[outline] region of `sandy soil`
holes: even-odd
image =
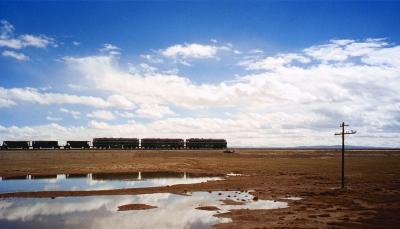
[[[124,205],[118,206],[118,211],[122,211],[139,210],[144,210],[156,208],[158,207],[154,206],[153,206],[145,204],[128,204]]]
[[[220,216],[233,218],[233,223],[216,225],[217,228],[397,228],[400,223],[400,151],[350,151],[346,159],[347,189],[340,190],[340,151],[294,151],[238,150],[233,154],[224,154],[220,151],[82,151],[78,150],[68,151],[0,151],[0,176],[4,177],[30,174],[37,175],[47,175],[59,173],[71,174],[105,172],[171,171],[212,174],[241,173],[245,176],[232,176],[224,180],[198,184],[180,185],[166,187],[101,191],[49,192],[2,194],[1,198],[30,196],[43,197],[98,195],[134,194],[165,192],[181,194],[190,191],[254,190],[253,195],[260,199],[280,199],[293,196],[304,198],[298,201],[288,200],[290,206],[284,209],[268,210],[234,210]]]
[[[196,207],[196,209],[201,210],[212,211],[216,211],[220,210],[218,207],[214,206],[198,206],[200,207]]]

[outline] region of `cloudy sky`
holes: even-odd
[[[338,3],[328,2],[299,3],[250,1],[218,2],[111,2],[75,1],[71,3],[56,1],[36,3],[27,1],[19,2],[1,1],[0,9],[0,140],[22,139],[89,140],[94,137],[210,137],[227,138],[229,146],[282,146],[337,145],[341,140],[333,135],[342,121],[348,122],[358,133],[348,139],[351,145],[400,147],[400,4],[395,2]]]

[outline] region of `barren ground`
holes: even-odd
[[[261,199],[277,199],[292,196],[303,197],[300,201],[289,201],[289,207],[284,209],[268,210],[236,210],[222,215],[233,218],[233,223],[216,225],[217,228],[332,228],[397,228],[400,223],[400,151],[348,151],[346,161],[347,189],[340,191],[340,151],[324,151],[238,150],[233,154],[224,154],[220,151],[127,151],[115,150],[111,151],[45,150],[42,151],[0,151],[0,176],[4,177],[29,174],[40,175],[63,173],[69,174],[78,173],[158,171],[174,171],[213,174],[240,173],[246,175],[230,177],[226,180],[209,182],[200,184],[180,185],[166,187],[101,191],[77,191],[0,194],[1,198],[12,197],[51,197],[77,195],[101,195],[134,194],[164,192],[181,193],[186,191],[239,190],[255,190],[252,194]]]
[[[145,204],[128,204],[124,205],[118,206],[118,211],[122,211],[139,210],[145,210],[154,208],[158,208],[156,206],[152,206]]]

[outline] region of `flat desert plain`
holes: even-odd
[[[167,171],[219,175],[230,173],[242,174],[242,176],[229,176],[224,180],[212,181],[204,183],[151,188],[126,189],[120,190],[35,192],[0,194],[0,198],[17,197],[48,197],[98,195],[115,195],[171,192],[179,194],[191,191],[224,191],[255,190],[251,193],[259,199],[278,200],[291,196],[301,197],[301,200],[286,200],[289,204],[288,208],[268,210],[233,210],[220,216],[232,218],[232,223],[214,225],[218,228],[397,228],[400,224],[400,151],[385,151],[371,150],[346,152],[346,168],[347,188],[343,190],[340,187],[341,152],[334,150],[315,151],[311,150],[282,150],[238,149],[232,154],[226,154],[217,150],[170,150],[166,151],[82,150],[0,151],[0,177],[31,174],[36,175],[109,172]]]

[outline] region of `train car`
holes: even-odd
[[[3,143],[1,147],[2,150],[13,149],[29,149],[29,141],[3,141]]]
[[[146,149],[180,149],[184,148],[184,140],[182,139],[162,138],[144,138],[142,139],[141,140],[141,148]]]
[[[189,138],[191,139],[186,139],[186,148],[191,149],[223,149],[227,148],[227,141],[224,139],[212,139],[194,138]]]
[[[58,141],[32,141],[32,148],[35,149],[60,149],[60,146],[58,145]]]
[[[100,149],[132,149],[139,148],[139,139],[137,138],[94,138],[92,144],[93,142],[93,148]]]
[[[88,143],[91,141],[67,141],[66,146],[65,144],[64,149],[88,149],[90,148],[90,144]]]

